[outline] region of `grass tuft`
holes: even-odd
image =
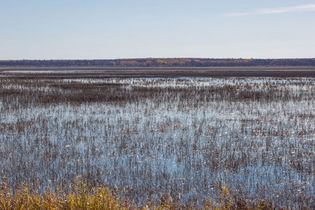
[[[82,182],[76,185],[71,191],[66,193],[61,190],[54,192],[48,189],[42,194],[37,191],[31,190],[28,185],[23,185],[13,192],[6,183],[1,183],[0,194],[0,209],[5,210],[19,210],[23,209],[34,210],[96,210],[125,210],[129,209],[142,210],[147,210],[151,209],[158,210],[196,209],[215,210],[230,210],[234,209],[243,210],[265,210],[274,209],[271,203],[261,201],[255,204],[236,199],[231,194],[229,188],[225,185],[220,185],[216,186],[220,195],[220,201],[219,203],[209,200],[204,203],[203,207],[198,206],[195,204],[184,204],[180,202],[174,202],[171,196],[162,196],[159,203],[155,204],[149,202],[145,205],[141,207],[136,207],[132,202],[120,200],[108,187],[89,187]]]

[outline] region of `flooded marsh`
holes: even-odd
[[[118,78],[96,79],[20,79],[0,78],[0,176],[2,180],[6,179],[12,189],[22,183],[38,186],[42,192],[49,187],[61,186],[66,189],[74,179],[80,177],[86,179],[93,186],[105,185],[116,190],[119,196],[128,198],[140,206],[149,200],[155,202],[167,194],[185,203],[193,202],[200,206],[208,199],[216,200],[219,196],[215,186],[220,183],[228,186],[233,196],[252,201],[265,200],[272,202],[276,207],[295,209],[315,207],[315,79],[311,78],[197,78],[184,77],[180,78]]]

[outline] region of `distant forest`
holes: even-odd
[[[153,58],[145,58],[143,59],[123,59],[82,60],[0,60],[0,67],[238,67],[281,66],[315,66],[315,58],[311,59],[215,59],[193,58],[167,58],[163,59]]]

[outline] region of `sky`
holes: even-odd
[[[19,59],[100,59],[157,57],[161,58],[174,57],[229,58],[315,58],[315,0],[184,0],[26,0],[0,0],[0,60]]]

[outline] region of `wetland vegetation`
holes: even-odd
[[[12,199],[11,204],[24,199],[30,194],[35,204],[44,207],[45,198],[50,198],[51,204],[61,208],[82,208],[68,203],[74,198],[78,203],[92,203],[102,197],[113,204],[112,208],[153,206],[163,208],[197,208],[218,206],[226,209],[240,207],[240,209],[257,207],[294,209],[315,208],[315,78],[193,78],[189,77],[167,78],[39,79],[18,79],[2,77],[0,81],[0,175],[2,184],[0,202],[5,205]],[[85,190],[82,195],[82,188],[75,188],[74,180],[82,180]],[[98,206],[105,209],[110,207]]]

